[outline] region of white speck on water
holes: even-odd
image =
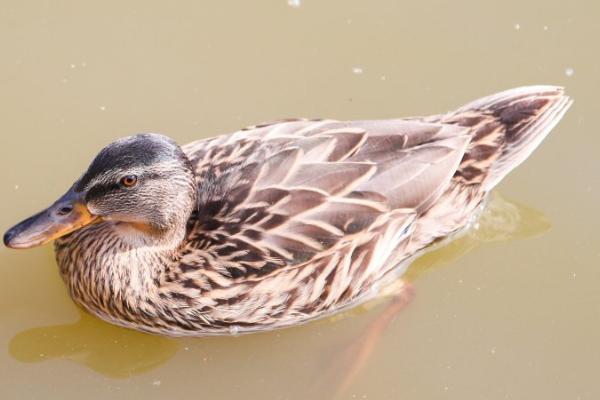
[[[76,68],[76,64],[70,64],[70,68],[73,69],[75,69]]]
[[[464,283],[463,282],[463,279],[459,279],[458,282],[460,284]]]
[[[448,385],[447,387],[446,385],[444,388],[444,391],[448,391],[449,389]]]
[[[159,386],[161,385],[161,381],[160,380],[156,380],[152,382],[152,385],[155,386]]]
[[[229,327],[229,331],[231,335],[237,335],[239,332],[239,327],[234,325],[233,325]]]
[[[549,27],[546,25],[544,25],[543,28],[544,31],[548,31]]]
[[[63,84],[67,83],[68,81],[68,79],[66,78],[62,78],[61,81]]]
[[[301,0],[288,0],[287,3],[290,7],[297,8],[299,8],[301,5]]]
[[[520,30],[521,27],[519,23],[515,23],[514,25],[514,29],[516,30]]]
[[[578,276],[577,275],[576,273],[572,273],[573,280],[574,279]]]
[[[567,77],[571,77],[575,74],[575,70],[573,68],[569,67],[568,66],[565,70],[565,74]]]
[[[17,183],[14,187],[15,190],[18,190],[19,189],[19,185]]]
[[[494,355],[496,354],[496,349],[494,348],[493,347],[490,351],[491,354]]]
[[[346,22],[348,24],[352,24],[353,20],[351,19],[347,19]]]
[[[352,72],[357,75],[360,75],[364,73],[364,72],[363,68],[359,67],[360,66],[356,66],[352,68]]]
[[[189,351],[189,347],[184,347],[185,352],[186,351]]]
[[[106,106],[101,106],[98,108],[102,111],[106,111]]]
[[[481,291],[481,287],[477,287],[476,289],[477,291]]]
[[[379,78],[383,81],[387,80],[387,76],[383,75]]]
[[[87,64],[85,61],[80,63],[81,67],[85,68],[87,65]]]
[[[41,357],[45,357],[45,354],[44,353],[40,353],[39,356]]]

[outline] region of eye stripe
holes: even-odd
[[[96,184],[87,191],[86,196],[86,201],[103,197],[109,193],[120,189],[120,185],[116,184]]]

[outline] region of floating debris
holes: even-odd
[[[575,71],[573,68],[569,67],[565,69],[565,75],[568,77],[572,77],[574,75]]]

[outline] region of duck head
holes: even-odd
[[[108,221],[125,228],[122,232],[133,232],[138,235],[159,240],[175,232],[185,231],[186,222],[194,208],[196,196],[196,186],[193,169],[188,159],[180,147],[168,137],[156,134],[140,134],[115,141],[100,151],[87,170],[64,195],[48,208],[19,223],[7,231],[4,236],[4,244],[9,247],[20,249],[38,246],[94,223]]]

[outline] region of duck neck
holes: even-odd
[[[137,309],[158,299],[160,284],[176,258],[179,248],[185,237],[186,229],[185,223],[177,224],[167,231],[159,232],[147,232],[132,224],[106,221],[86,228],[56,242],[57,260],[63,277],[74,299],[85,308],[97,315],[111,315],[115,313],[122,313],[127,309]]]

